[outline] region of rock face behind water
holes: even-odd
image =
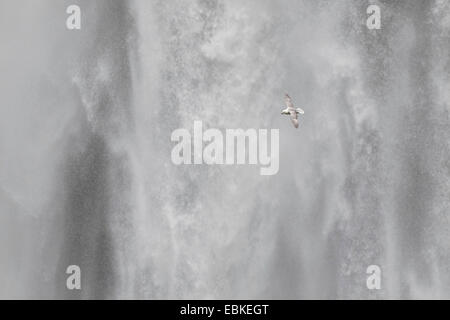
[[[371,1],[380,8],[380,29],[367,28],[367,4],[354,1],[258,1],[212,0],[127,1],[115,0],[77,1],[81,14],[81,30],[66,29],[66,3],[5,0],[0,9],[0,36],[8,44],[0,55],[0,298],[58,298],[71,299],[140,298],[144,299],[189,298],[387,299],[450,298],[450,197],[450,63],[449,59],[450,9],[449,1]],[[280,129],[280,171],[274,176],[260,176],[258,166],[173,165],[171,133],[179,127],[191,131],[194,121],[202,121],[204,128]],[[297,131],[280,113],[286,91],[305,112]],[[68,290],[66,268],[72,264],[81,268],[81,290]],[[381,273],[380,289],[368,289],[368,266],[377,266]]]

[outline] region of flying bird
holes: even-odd
[[[285,99],[286,109],[282,110],[281,114],[286,115],[290,115],[291,120],[295,128],[299,128],[298,114],[304,114],[304,112],[301,108],[297,107],[297,109],[292,102],[292,100],[288,94],[286,92],[285,97]]]

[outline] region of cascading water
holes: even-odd
[[[450,58],[450,4],[446,1],[272,1],[266,0],[126,1],[112,0],[78,1],[82,14],[82,30],[66,30],[66,2],[21,0],[0,3],[0,34],[6,45],[0,53],[0,84],[2,100],[0,113],[0,298],[138,298],[142,299],[187,298],[308,298],[450,298],[450,198],[450,118]],[[280,171],[274,176],[261,176],[256,165],[173,165],[171,133],[178,128],[191,129],[197,119],[207,128],[280,128]],[[288,92],[306,112],[297,131],[280,112],[284,92]],[[79,265],[82,271],[82,290],[66,290],[67,265]],[[383,21],[380,30],[368,30],[366,9],[371,3],[380,6]],[[381,290],[368,290],[366,267],[377,264],[382,270]]]

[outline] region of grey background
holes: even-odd
[[[0,298],[111,298],[190,298],[387,299],[450,298],[450,157],[450,63],[450,1],[303,1],[235,0],[103,1],[0,0],[0,8],[0,284]],[[172,130],[182,127],[191,129],[194,119],[211,128],[280,128],[280,172],[274,176],[260,176],[258,166],[174,166],[170,158]],[[280,112],[285,91],[306,111],[297,131]],[[82,267],[82,291],[67,291],[65,270],[70,263]],[[66,30],[66,7],[77,3],[82,9],[82,29],[77,31]],[[366,268],[374,263],[382,269],[381,291],[366,289]],[[381,6],[381,30],[366,29],[366,9],[371,2]]]

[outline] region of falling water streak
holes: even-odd
[[[65,194],[63,207],[66,213],[64,220],[64,242],[61,249],[60,270],[70,264],[78,264],[83,272],[84,289],[80,291],[69,291],[63,286],[65,275],[58,277],[56,282],[61,293],[70,298],[116,298],[133,297],[135,290],[134,280],[136,276],[133,266],[137,255],[134,236],[137,196],[138,188],[136,166],[137,159],[135,137],[135,114],[133,93],[132,63],[135,59],[135,23],[128,4],[122,1],[98,1],[93,4],[85,4],[87,8],[98,13],[95,24],[84,27],[94,40],[88,47],[83,48],[71,72],[74,85],[79,95],[80,115],[75,123],[80,128],[76,135],[67,138],[66,158],[61,169],[64,175],[64,186]],[[73,147],[79,143],[78,149]]]

